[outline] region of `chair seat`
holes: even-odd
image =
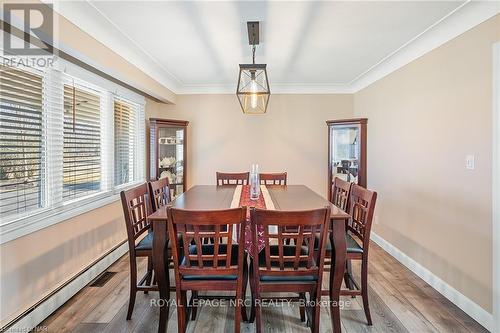
[[[315,281],[318,279],[314,276],[304,275],[306,276],[262,276],[260,277],[260,281],[265,282],[281,282],[279,283],[288,282],[306,282]]]
[[[192,281],[195,280],[205,280],[209,281],[218,280],[224,280],[228,281],[237,279],[237,275],[183,275],[183,279]],[[231,265],[238,265],[238,244],[232,244]],[[214,244],[202,244],[202,255],[214,255]],[[227,244],[219,244],[219,254],[227,254]],[[197,245],[189,245],[189,254],[197,254]],[[204,261],[204,265],[210,267],[213,265],[213,261]],[[197,260],[191,260],[191,265],[195,266],[199,265],[198,264]],[[180,266],[186,266],[186,258],[183,258]],[[220,260],[218,265],[225,265],[225,261]]]
[[[353,238],[350,234],[346,234],[346,239],[347,253],[363,253],[363,249]],[[330,247],[331,249],[331,244]]]
[[[154,233],[155,232],[151,231],[135,246],[135,250],[152,250],[153,239],[154,237]],[[169,251],[171,250],[171,241],[170,243],[169,241],[167,246]]]
[[[136,250],[152,250],[152,247],[154,235],[153,232],[149,232],[145,237],[140,240],[138,244],[136,244],[135,249]]]
[[[347,253],[363,253],[363,249],[353,238],[350,234],[346,233],[346,241]],[[331,252],[332,250],[332,246],[329,238],[326,245],[326,252]],[[316,246],[315,246],[317,249],[317,245],[320,240],[318,235],[316,238]]]
[[[212,281],[221,280],[228,281],[235,280],[237,279],[237,275],[183,275],[183,280],[196,281],[201,281],[199,280],[208,281]]]

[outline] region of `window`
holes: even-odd
[[[3,242],[119,199],[116,195],[121,189],[145,180],[145,160],[144,156],[145,142],[144,98],[109,81],[72,64],[62,62],[64,71],[53,69],[38,70],[29,68],[13,68],[0,65],[0,235]],[[12,232],[13,236],[5,236]]]
[[[114,100],[114,134],[115,178],[115,185],[120,185],[128,183],[134,179],[134,162],[136,146],[135,137],[135,130],[137,123],[136,118],[137,108],[131,104],[121,100]]]
[[[98,93],[87,90],[72,85],[64,84],[64,135],[63,170],[63,200],[69,200],[99,192],[101,188],[101,139],[100,116],[100,97]]]
[[[43,133],[42,104],[42,76],[23,70],[0,66],[0,193],[0,218],[33,211],[43,206],[43,142],[42,137]]]

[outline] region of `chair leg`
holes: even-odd
[[[340,310],[339,303],[340,298],[340,294],[339,290],[332,289],[334,282],[335,277],[334,274],[335,270],[333,265],[330,270],[329,294],[330,308],[330,316],[332,324],[333,333],[337,333],[341,332]]]
[[[246,259],[244,260],[243,275],[242,287],[241,302],[241,312],[242,320],[246,322],[248,322],[248,318],[247,311],[245,303],[246,297],[246,293],[248,281],[248,267],[246,264]]]
[[[310,299],[315,302],[312,306],[312,322],[311,329],[312,333],[319,333],[320,319],[320,308],[321,292],[321,288],[320,286],[317,290],[312,293],[311,292]]]
[[[255,307],[256,303],[255,298],[255,292],[256,288],[254,284],[253,267],[252,259],[250,259],[250,270],[249,275],[250,275],[251,303],[251,307],[250,316],[248,319],[248,323],[253,323],[255,319],[256,315]]]
[[[349,290],[353,290],[355,289],[351,279],[352,279],[352,267],[351,260],[347,259],[346,261],[346,265],[344,275],[344,281],[346,286]],[[355,296],[351,296],[354,298],[355,298]]]
[[[137,271],[136,260],[135,255],[130,255],[130,292],[128,308],[126,320],[130,320],[132,315],[135,303],[137,288]]]
[[[370,326],[372,325],[372,321],[369,307],[368,294],[368,283],[367,285],[368,265],[367,259],[365,256],[362,261],[361,276],[361,289],[363,304],[364,310],[368,325]]]
[[[235,333],[239,333],[240,331],[241,326],[242,310],[243,309],[242,304],[242,300],[244,300],[244,297],[242,297],[242,286],[237,288],[236,292],[235,307],[235,312],[234,331]],[[243,280],[242,283],[244,282]]]
[[[152,256],[148,256],[147,263],[147,277],[145,283],[146,286],[151,286],[152,277],[153,273],[153,269]],[[148,291],[146,290],[145,289],[144,294],[148,294]]]
[[[186,312],[187,314],[186,307],[187,307],[186,300],[186,291],[178,291],[177,294],[177,306],[178,328],[178,333],[185,333],[186,329]]]
[[[158,333],[165,333],[168,325],[170,296],[170,280],[169,276],[170,274],[168,268],[163,272],[165,273],[164,280],[167,283],[163,287],[162,284],[158,283],[159,289],[159,295],[162,302],[160,305],[160,311],[158,329]],[[155,278],[156,281],[156,274],[154,274]]]
[[[299,293],[299,298],[301,298],[303,302],[304,303],[299,305],[300,318],[301,322],[305,322],[306,321],[305,314],[305,306],[306,302],[305,293]]]
[[[262,313],[261,302],[260,293],[256,292],[257,294],[255,297],[256,302],[254,306],[255,308],[255,319],[256,331],[257,333],[261,333],[262,331]]]
[[[194,305],[194,301],[198,299],[198,292],[196,291],[192,291],[191,299],[190,303],[191,315],[191,320],[195,321],[194,320],[196,319],[197,311],[197,306]]]

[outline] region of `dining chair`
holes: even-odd
[[[216,176],[217,186],[234,184],[239,185],[247,185],[249,182],[249,172],[235,173],[228,173],[216,172]]]
[[[253,244],[257,244],[259,226],[263,229],[264,248],[260,253],[258,247],[254,245],[254,249],[251,272],[252,305],[255,309],[256,329],[258,333],[262,332],[262,294],[275,292],[309,293],[309,303],[305,302],[308,310],[310,328],[313,333],[319,332],[321,290],[326,242],[328,237],[327,229],[330,218],[330,206],[325,208],[307,211],[278,211],[255,209],[251,209],[251,223]],[[321,234],[318,252],[314,250],[316,234]],[[293,239],[293,244],[285,244],[285,239]],[[299,300],[306,301],[301,296]]]
[[[169,236],[173,243],[174,273],[175,277],[178,323],[178,332],[185,332],[187,316],[187,291],[195,292],[206,291],[235,291],[235,311],[234,332],[240,332],[242,314],[246,312],[244,305],[244,297],[248,280],[248,268],[246,264],[246,256],[244,249],[245,234],[241,233],[238,238],[234,236],[235,230],[245,230],[246,222],[246,207],[232,209],[211,211],[195,211],[172,208],[168,208],[168,226]],[[203,239],[208,237],[214,240],[214,244],[204,244]],[[234,241],[233,237],[239,240]]]
[[[368,253],[370,241],[371,228],[377,196],[377,193],[364,188],[356,184],[352,184],[349,199],[348,211],[351,217],[348,223],[346,231],[347,251],[347,255],[346,259],[348,263],[352,260],[361,260],[361,289],[354,279],[349,265],[349,269],[348,274],[349,278],[357,290],[342,291],[341,295],[362,296],[364,310],[368,325],[372,325],[372,322],[369,308],[368,293]]]
[[[349,191],[344,181],[336,178],[333,186],[332,195],[332,203],[343,209],[349,213],[350,217],[346,224],[346,243],[347,247],[346,264],[344,279],[347,290],[341,290],[341,295],[346,296],[361,296],[363,301],[363,306],[368,325],[373,325],[369,308],[368,293],[368,254],[372,221],[377,197],[377,193],[366,189],[356,184],[351,183]],[[361,260],[361,288],[355,280],[352,273],[351,260]],[[327,270],[331,270],[331,260],[332,250],[331,243],[328,242],[326,248],[326,255],[325,266],[328,266]],[[345,198],[348,192],[348,196],[347,205]]]
[[[334,205],[343,210],[347,212],[348,205],[348,201],[351,187],[352,183],[346,181],[340,178],[335,177],[332,184],[331,196],[330,200]]]
[[[330,201],[336,206],[344,211],[348,212],[348,204],[351,187],[353,184],[335,176],[332,186],[331,196]],[[352,290],[353,289],[351,281],[348,275],[352,274],[351,264],[350,260],[346,260],[346,266],[344,276],[344,280],[347,287]],[[325,260],[327,264],[329,270],[330,270],[331,250],[331,245],[328,241],[327,245],[326,258]],[[347,229],[347,222],[346,224],[346,231]]]
[[[168,178],[162,178],[155,181],[148,182],[149,196],[151,200],[152,212],[156,212],[160,207],[165,206],[171,202],[171,196]]]
[[[281,173],[260,173],[259,176],[260,181],[261,185],[286,185],[287,183],[287,174],[288,173],[285,172]]]
[[[147,217],[152,212],[148,189],[148,185],[145,183],[125,191],[121,191],[120,195],[127,232],[129,249],[130,269],[130,292],[127,316],[127,320],[131,319],[137,291],[143,291],[146,293],[149,291],[158,291],[158,287],[151,284],[153,275],[152,254],[153,231]],[[137,284],[137,257],[147,257],[147,271],[143,278]]]

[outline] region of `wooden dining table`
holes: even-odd
[[[166,329],[169,309],[170,290],[169,277],[169,265],[166,256],[166,250],[168,241],[167,222],[167,207],[171,207],[191,210],[217,210],[230,209],[236,185],[217,186],[213,185],[196,185],[172,201],[170,205],[159,208],[156,212],[147,217],[153,226],[154,233],[153,246],[153,267],[158,285],[161,300],[160,305],[159,332],[164,332]],[[330,307],[333,332],[341,332],[339,300],[341,287],[345,268],[346,254],[345,222],[349,215],[304,185],[272,185],[267,188],[276,210],[288,211],[307,210],[322,208],[326,206],[331,206],[331,226],[330,239],[332,243],[332,271],[330,275],[329,287]]]

